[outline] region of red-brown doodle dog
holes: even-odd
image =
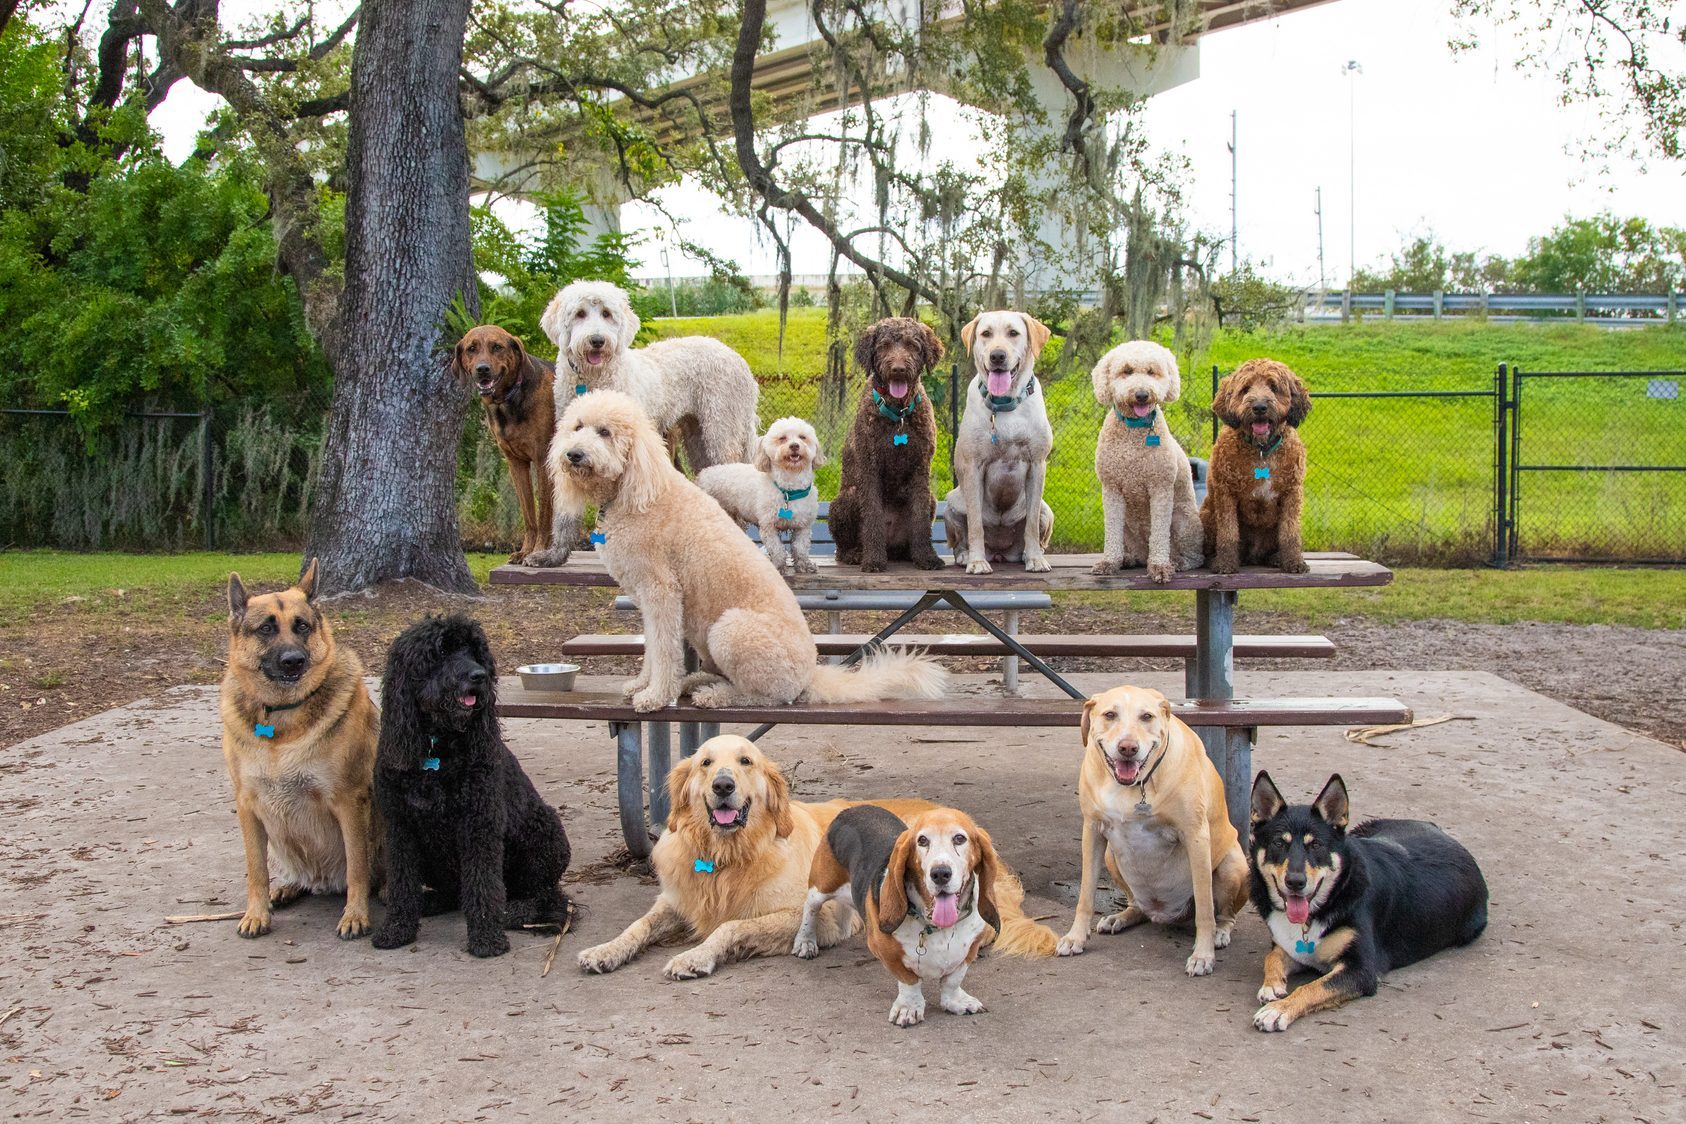
[[[867,384],[842,453],[840,492],[830,507],[829,523],[836,545],[839,564],[859,565],[863,572],[883,572],[888,560],[911,560],[919,569],[937,569],[945,565],[930,543],[935,504],[930,484],[930,468],[936,445],[935,417],[920,377],[943,357],[943,346],[933,331],[918,320],[898,317],[880,320],[863,331],[855,343],[855,362],[867,372]]]
[[[867,946],[897,980],[900,989],[888,1017],[897,1026],[912,1026],[925,1018],[924,980],[940,980],[939,1004],[955,1015],[985,1011],[985,1005],[961,987],[966,973],[993,930],[995,950],[1003,955],[1051,956],[1058,941],[1052,930],[1023,916],[1023,887],[999,858],[987,833],[962,812],[946,807],[928,808],[904,820],[884,807],[862,805],[838,813],[814,855],[802,921],[792,945],[792,954],[805,959],[815,958],[822,943],[817,932],[821,909],[830,901],[851,905],[865,920]]]
[[[474,388],[483,406],[487,427],[508,466],[524,526],[522,545],[508,559],[516,563],[551,546],[553,493],[545,463],[555,429],[554,372],[552,365],[527,353],[520,339],[496,325],[480,325],[463,336],[454,350],[454,371],[461,382]]]
[[[1277,565],[1283,573],[1304,573],[1308,568],[1303,556],[1301,521],[1306,452],[1296,430],[1310,411],[1311,402],[1303,382],[1285,364],[1269,359],[1253,359],[1242,364],[1221,383],[1211,409],[1225,425],[1212,452],[1207,496],[1200,512],[1205,550],[1216,573],[1236,573],[1242,564]]]

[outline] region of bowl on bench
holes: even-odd
[[[546,663],[520,666],[517,671],[524,689],[531,691],[566,692],[573,690],[576,676],[580,670],[579,665],[570,663]]]

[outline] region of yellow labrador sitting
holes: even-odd
[[[1098,931],[1115,934],[1145,921],[1171,925],[1195,917],[1195,947],[1185,966],[1189,976],[1211,974],[1217,948],[1227,947],[1235,917],[1247,900],[1247,863],[1227,810],[1222,781],[1195,733],[1171,712],[1170,702],[1156,690],[1122,686],[1085,701],[1081,729],[1085,749],[1079,781],[1079,801],[1083,817],[1081,890],[1072,927],[1057,945],[1060,956],[1082,954],[1088,939],[1103,856],[1115,885],[1128,893],[1128,908],[1101,919]]]

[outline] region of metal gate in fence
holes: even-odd
[[[1501,364],[1497,376],[1500,406],[1495,415],[1495,564],[1518,561],[1624,562],[1669,564],[1686,562],[1686,401],[1682,395],[1686,371],[1587,372],[1583,371],[1529,371]]]

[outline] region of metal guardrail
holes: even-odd
[[[1476,315],[1498,320],[1572,318],[1580,321],[1677,322],[1681,295],[1675,290],[1664,294],[1576,293],[1549,294],[1531,293],[1459,293],[1455,292],[1401,293],[1390,290],[1380,293],[1356,293],[1341,291],[1308,291],[1304,297],[1304,315],[1307,320],[1348,319],[1355,313],[1380,312],[1385,320],[1401,313],[1414,316],[1426,314],[1436,319],[1449,315]]]

